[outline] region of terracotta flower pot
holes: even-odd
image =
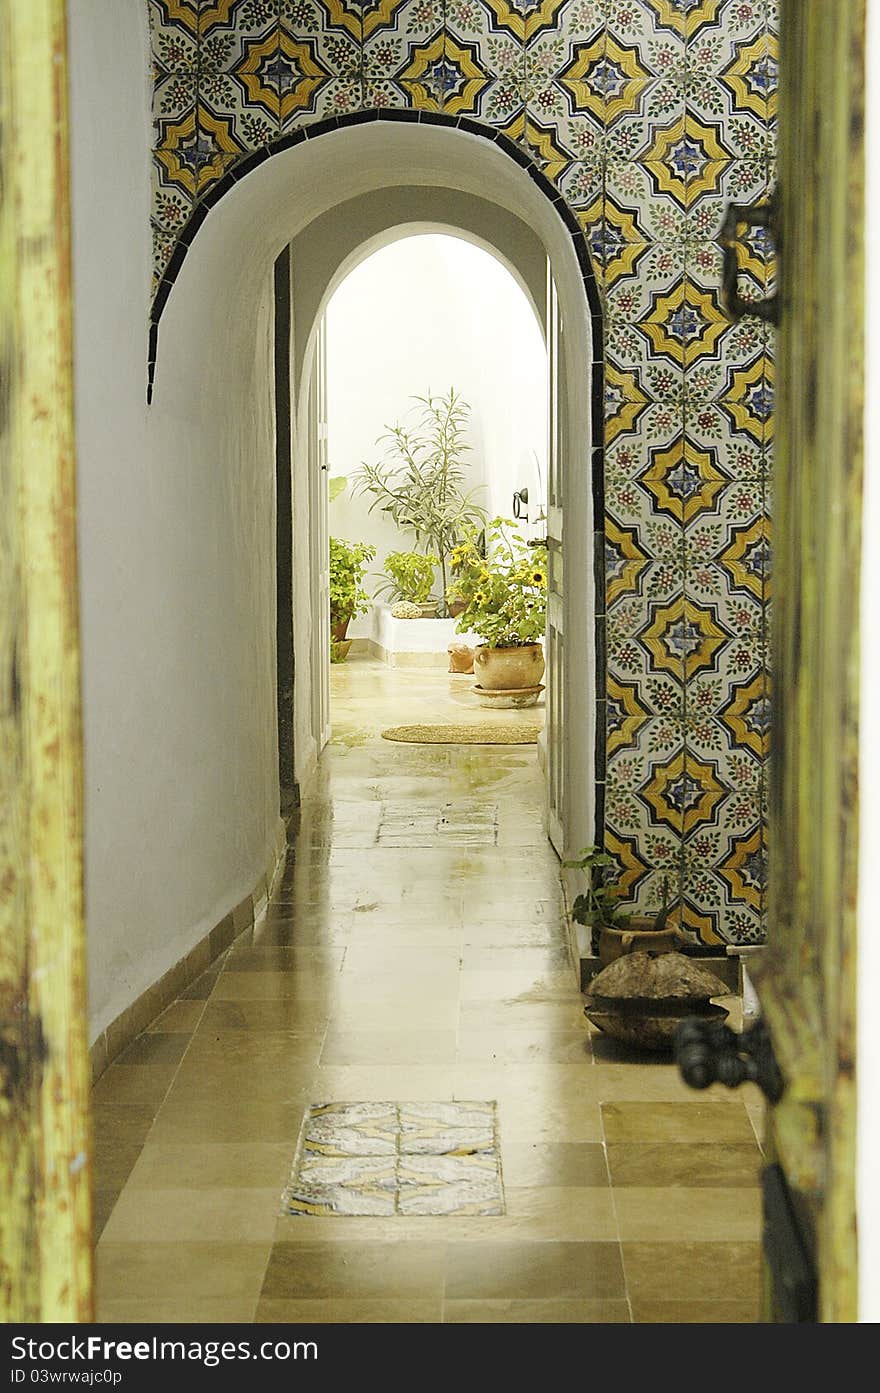
[[[598,939],[598,954],[600,962],[605,966],[623,956],[636,951],[666,952],[677,950],[685,940],[675,925],[657,931],[651,927],[653,920],[648,917],[633,917],[625,929],[620,929],[604,926],[600,929]]]
[[[452,618],[456,618],[461,615],[466,607],[467,602],[463,599],[455,599],[447,602],[447,609],[448,617]]]
[[[346,639],[347,629],[352,617],[350,613],[342,617],[337,616],[335,619],[331,615],[331,636],[334,641],[341,642]]]
[[[539,684],[544,673],[545,664],[542,646],[538,643],[505,648],[494,648],[487,645],[480,645],[475,649],[474,670],[481,688],[493,690],[521,689],[535,687]]]

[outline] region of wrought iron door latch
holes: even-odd
[[[732,203],[728,205],[719,235],[719,240],[723,250],[722,299],[726,312],[735,322],[749,314],[774,324],[779,322],[779,297],[777,293],[762,299],[745,299],[739,293],[739,277],[740,273],[739,250],[744,244],[739,231],[741,227],[766,229],[778,253],[780,245],[778,188],[774,190],[769,199],[763,203],[752,205]]]
[[[681,1022],[676,1032],[675,1055],[683,1080],[694,1089],[704,1089],[717,1081],[729,1088],[735,1088],[745,1082],[755,1082],[771,1103],[778,1103],[784,1091],[784,1081],[773,1051],[771,1039],[764,1022],[759,1020],[739,1035],[722,1022],[692,1017]]]

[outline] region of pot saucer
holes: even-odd
[[[473,689],[481,705],[494,708],[521,708],[535,705],[540,695],[544,690],[544,683],[523,688],[494,689],[484,688],[479,684],[475,684]]]

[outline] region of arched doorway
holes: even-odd
[[[601,381],[593,367],[599,317],[586,242],[559,198],[549,199],[538,170],[526,167],[518,149],[513,160],[498,139],[444,124],[354,119],[321,131],[313,127],[288,147],[266,152],[250,171],[242,171],[206,221],[205,212],[157,297],[152,340],[152,403],[157,416],[188,414],[193,396],[202,403],[201,418],[223,455],[237,434],[240,444],[232,488],[247,491],[251,472],[264,474],[272,425],[253,398],[269,375],[259,367],[271,318],[270,271],[280,250],[342,203],[380,190],[385,199],[402,184],[421,191],[427,210],[445,195],[477,199],[529,228],[552,269],[552,293],[564,339],[557,335],[558,380],[557,427],[558,486],[550,498],[559,544],[559,633],[565,635],[565,652],[555,658],[560,671],[558,725],[564,733],[561,763],[568,792],[559,791],[560,825],[555,841],[560,851],[574,850],[594,839],[597,810],[594,796],[597,681],[594,630],[593,510],[601,489]],[[295,660],[293,733],[295,778],[306,781],[319,753],[314,728],[310,645],[303,640],[312,630],[308,557],[293,547],[291,612]],[[296,382],[298,408],[290,445],[293,461],[292,514],[302,522],[311,515],[307,481],[295,461],[308,458],[307,379],[310,348],[297,331],[297,304],[294,292],[292,364],[306,371]],[[245,417],[252,423],[246,443],[241,436],[244,383],[250,379]],[[485,238],[486,217],[466,231]],[[193,323],[202,323],[198,345],[193,340]],[[337,275],[346,258],[340,255],[331,271]],[[211,324],[206,331],[204,307],[207,302]]]

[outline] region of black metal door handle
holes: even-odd
[[[777,294],[758,300],[746,300],[739,294],[739,262],[738,251],[741,244],[739,229],[743,226],[750,229],[758,227],[769,230],[778,249],[779,244],[778,227],[778,195],[776,190],[767,202],[754,205],[728,204],[719,236],[723,251],[722,298],[727,313],[734,320],[751,315],[775,324],[779,314],[779,298]]]
[[[675,1055],[683,1080],[689,1087],[700,1090],[717,1081],[732,1089],[746,1082],[755,1082],[771,1103],[778,1102],[784,1090],[784,1082],[772,1048],[772,1043],[763,1021],[758,1021],[739,1035],[723,1023],[698,1017],[690,1017],[681,1022],[677,1029],[675,1041]]]

